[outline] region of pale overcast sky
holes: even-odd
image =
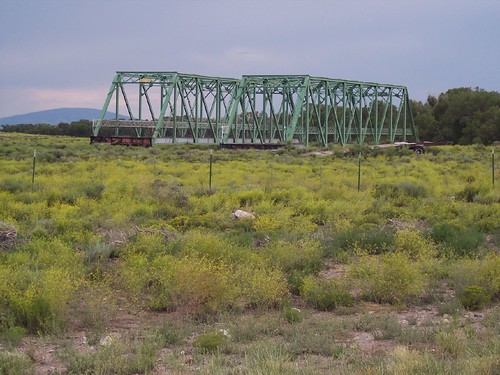
[[[412,99],[425,101],[429,94],[436,95],[454,87],[478,87],[490,91],[500,91],[500,0],[195,0],[0,0],[0,117],[59,107],[84,107],[101,108],[116,70],[153,71],[166,71],[238,78],[245,74],[307,74],[314,76],[406,85]]]

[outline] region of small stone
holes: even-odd
[[[105,337],[100,339],[100,345],[106,347],[111,345],[113,341],[112,337],[108,336]]]
[[[249,212],[248,212],[241,210],[236,210],[235,212],[234,210],[233,216],[238,219],[255,219],[255,215]]]
[[[226,337],[230,338],[229,332],[228,331],[224,329],[220,329],[219,332],[221,333]]]

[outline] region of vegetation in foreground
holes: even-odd
[[[215,150],[211,190],[209,186],[209,148],[183,145],[141,149],[87,144],[87,139],[2,134],[0,140],[0,374],[159,374],[163,373],[250,374],[390,374],[413,373],[454,374],[495,374],[500,368],[499,312],[500,258],[498,252],[500,200],[492,185],[491,149],[480,146],[436,148],[418,157],[405,150],[371,150],[367,147],[315,149],[283,149],[276,152]],[[252,213],[253,217],[237,219],[234,214],[237,209]],[[360,191],[358,187],[358,151],[362,152]],[[33,148],[38,151],[33,183]]]

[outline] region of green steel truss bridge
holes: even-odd
[[[246,75],[239,79],[203,76],[173,72],[132,72],[118,71],[114,77],[99,118],[93,122],[93,139],[105,137],[150,139],[152,143],[203,143],[244,145],[298,143],[308,145],[312,142],[325,146],[331,143],[345,145],[351,143],[390,143],[398,141],[417,141],[417,135],[410,107],[408,92],[405,86],[314,77],[307,75]],[[114,112],[114,119],[105,119],[107,111]]]

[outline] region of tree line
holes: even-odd
[[[489,92],[478,88],[455,88],[436,96],[428,96],[427,101],[423,103],[419,101],[411,101],[411,107],[420,140],[445,140],[455,144],[483,144],[488,145],[500,140],[500,93],[493,91]],[[5,132],[15,132],[35,134],[87,137],[91,136],[91,128],[92,122],[88,120],[82,120],[69,123],[59,123],[58,125],[36,124],[5,125],[1,130]]]
[[[426,103],[411,101],[411,106],[414,119],[421,140],[445,140],[457,144],[483,144],[488,145],[500,140],[500,93],[494,91],[490,92],[477,88],[454,88],[437,96],[428,96]]]
[[[69,123],[62,122],[56,125],[44,124],[28,124],[8,125],[4,125],[1,131],[8,132],[12,132],[47,135],[59,135],[81,137],[90,137],[92,130],[92,121],[88,120],[80,120]]]

